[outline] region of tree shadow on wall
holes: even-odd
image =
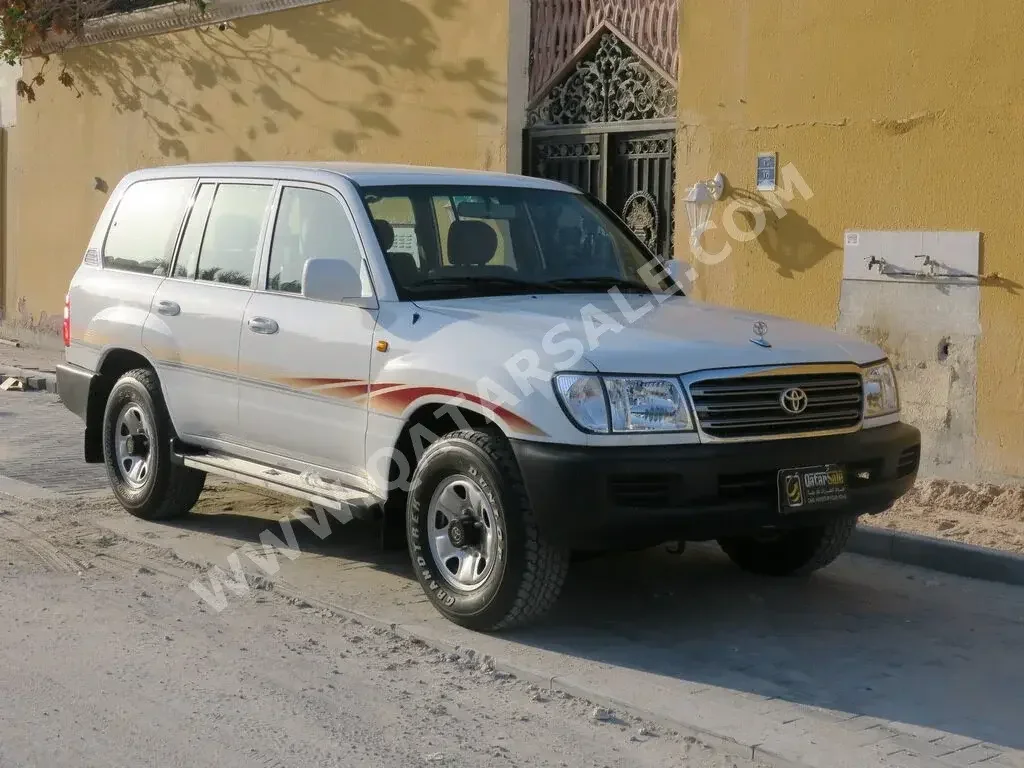
[[[420,107],[440,115],[498,124],[504,100],[504,80],[481,59],[448,60],[434,21],[454,18],[468,0],[434,0],[428,14],[406,0],[346,0],[344,4],[332,3],[235,20],[223,30],[211,26],[169,36],[161,35],[103,44],[67,51],[64,61],[79,93],[98,97],[111,93],[117,112],[140,112],[157,137],[159,152],[171,161],[190,161],[189,140],[220,133],[235,143],[234,160],[253,160],[243,144],[285,129],[323,131],[320,125],[305,125],[304,105],[317,104],[327,108],[324,123],[331,128],[331,142],[341,157],[357,152],[364,141],[377,135],[400,136],[401,130],[387,115],[396,100],[388,85],[397,83],[407,94],[413,74],[469,87],[477,98],[464,114],[440,104]],[[308,65],[327,62],[362,78],[369,89],[357,99],[340,83],[327,82]],[[214,103],[226,101],[260,115],[250,125],[217,123]]]
[[[791,278],[814,267],[832,253],[840,249],[839,245],[829,240],[804,217],[791,209],[785,208],[779,214],[765,196],[746,190],[732,189],[729,195],[745,206],[735,213],[736,222],[744,221],[747,232],[758,230],[758,222],[754,210],[764,211],[764,224],[756,239],[770,260],[777,265],[778,274],[786,278]]]

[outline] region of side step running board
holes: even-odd
[[[383,501],[370,494],[332,482],[310,472],[301,473],[274,467],[237,457],[216,453],[191,453],[181,450],[180,444],[174,444],[172,450],[172,460],[176,463],[212,474],[259,486],[286,495],[302,499],[325,508],[349,514],[353,517],[364,519],[373,516]]]

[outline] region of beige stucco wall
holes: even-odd
[[[124,173],[143,166],[202,161],[353,159],[505,170],[507,150],[508,3],[464,2],[457,0],[339,0],[335,2],[236,20],[224,31],[211,27],[73,49],[63,57],[76,83],[70,90],[57,83],[61,60],[26,62],[26,80],[43,68],[45,80],[32,104],[21,99],[9,146],[8,265],[5,298],[9,322],[57,330],[65,292],[107,193]]]
[[[981,287],[981,335],[977,353],[976,418],[971,465],[980,472],[1024,476],[1024,223],[1018,192],[1024,185],[1024,37],[1024,5],[1017,0],[947,0],[931,13],[916,3],[894,3],[889,0],[784,0],[687,0],[681,16],[679,190],[720,170],[740,195],[754,196],[757,152],[778,151],[780,168],[792,162],[814,193],[806,202],[798,194],[786,218],[770,221],[762,235],[749,243],[733,243],[734,254],[719,265],[699,266],[696,293],[713,300],[833,326],[838,318],[845,229],[914,230],[981,230],[983,239],[981,272],[992,275]],[[707,252],[717,252],[724,243],[721,230],[705,236]],[[679,206],[679,243],[687,243],[686,215]]]
[[[6,127],[13,124],[15,120],[17,99],[16,90],[16,84],[22,73],[22,66],[13,66],[0,63],[0,127]]]

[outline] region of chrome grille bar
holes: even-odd
[[[700,429],[707,436],[719,439],[767,439],[789,436],[853,430],[860,426],[863,408],[863,388],[861,375],[844,365],[838,373],[817,372],[801,374],[789,367],[784,375],[767,372],[730,376],[726,372],[691,376],[688,389]],[[782,395],[790,389],[799,389],[806,394],[806,409],[794,415],[783,408]]]

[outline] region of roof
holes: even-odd
[[[424,185],[468,184],[490,186],[511,186],[564,191],[576,191],[572,187],[551,180],[505,173],[410,165],[315,161],[311,162],[241,162],[188,164],[140,170],[136,174],[147,177],[163,177],[187,174],[200,174],[222,177],[241,176],[276,177],[283,171],[303,171],[303,175],[325,173],[341,175],[356,184],[368,186],[393,184]]]

